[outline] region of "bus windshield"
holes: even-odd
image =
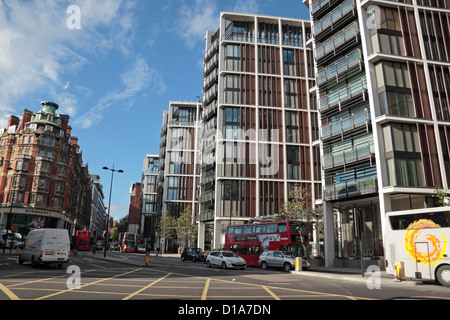
[[[290,221],[289,224],[290,229],[291,233],[307,234],[307,227],[306,223],[304,223],[296,221]]]

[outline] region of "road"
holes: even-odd
[[[107,256],[117,261],[102,260],[103,253],[92,254],[87,252],[79,252],[70,262],[61,269],[51,265],[32,269],[29,264],[18,265],[17,256],[0,256],[0,300],[164,300],[199,301],[206,300],[239,303],[239,300],[261,303],[278,300],[357,300],[394,299],[402,297],[430,297],[438,299],[450,299],[450,289],[434,284],[415,285],[411,283],[393,284],[382,284],[380,289],[369,289],[366,283],[294,275],[277,270],[264,271],[258,268],[248,267],[244,270],[225,270],[207,267],[202,263],[183,262],[179,259],[152,256],[149,264],[145,266],[145,256],[141,254],[121,254],[117,252],[108,252]],[[190,312],[187,308],[178,312]]]

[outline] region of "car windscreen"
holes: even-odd
[[[224,252],[222,253],[224,257],[238,257],[238,255],[232,252]]]

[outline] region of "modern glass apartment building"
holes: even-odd
[[[384,251],[383,244],[384,219],[386,212],[431,207],[436,206],[436,187],[448,192],[450,179],[449,155],[450,141],[450,114],[449,110],[450,88],[450,1],[433,1],[411,0],[400,1],[318,0],[313,1],[303,0],[310,9],[312,24],[312,45],[314,50],[317,85],[315,89],[320,113],[320,120],[326,264],[331,267],[335,261],[356,261],[361,258],[361,251],[365,259],[378,259],[383,266]],[[362,251],[355,237],[355,218],[362,218],[363,230]]]
[[[143,164],[142,183],[141,215],[140,218],[141,234],[143,234],[145,240],[153,251],[156,247],[154,246],[156,239],[156,226],[160,221],[157,215],[157,201],[158,195],[157,180],[159,172],[159,168],[160,164],[159,155],[155,154],[147,154]]]
[[[161,132],[159,163],[159,173],[157,179],[158,190],[157,203],[157,212],[161,218],[167,215],[175,219],[177,219],[186,208],[191,207],[194,220],[198,210],[198,200],[197,189],[199,178],[199,150],[198,141],[200,126],[199,120],[201,107],[201,103],[183,102],[170,102],[169,109],[164,112],[163,119],[163,124]],[[171,250],[175,250],[178,245],[172,242],[165,248]]]
[[[314,64],[312,50],[306,46],[311,34],[310,21],[223,12],[220,17],[220,28],[215,32],[208,32],[206,36],[206,47],[204,61],[204,70],[201,153],[201,173],[199,194],[199,246],[208,249],[223,247],[225,227],[230,224],[238,224],[280,213],[283,205],[289,198],[289,191],[297,185],[309,193],[308,204],[311,208],[322,198],[321,189],[318,114],[315,97],[311,96],[310,89],[314,87]]]

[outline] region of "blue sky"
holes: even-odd
[[[0,128],[5,128],[10,114],[21,116],[24,109],[39,111],[41,101],[53,101],[60,105],[58,113],[69,115],[73,135],[78,137],[83,156],[83,162],[88,164],[90,173],[100,173],[105,195],[105,205],[109,201],[110,171],[101,170],[103,166],[124,170],[124,174],[115,174],[111,210],[114,218],[119,219],[127,215],[129,206],[129,190],[132,182],[140,181],[145,155],[153,153],[158,154],[163,110],[167,109],[170,101],[196,101],[195,96],[202,96],[204,39],[207,30],[217,30],[221,11],[248,13],[308,19],[310,13],[300,0],[165,0],[0,0]],[[72,4],[80,8],[79,29],[67,28],[76,21],[69,18],[76,12],[67,10]]]

